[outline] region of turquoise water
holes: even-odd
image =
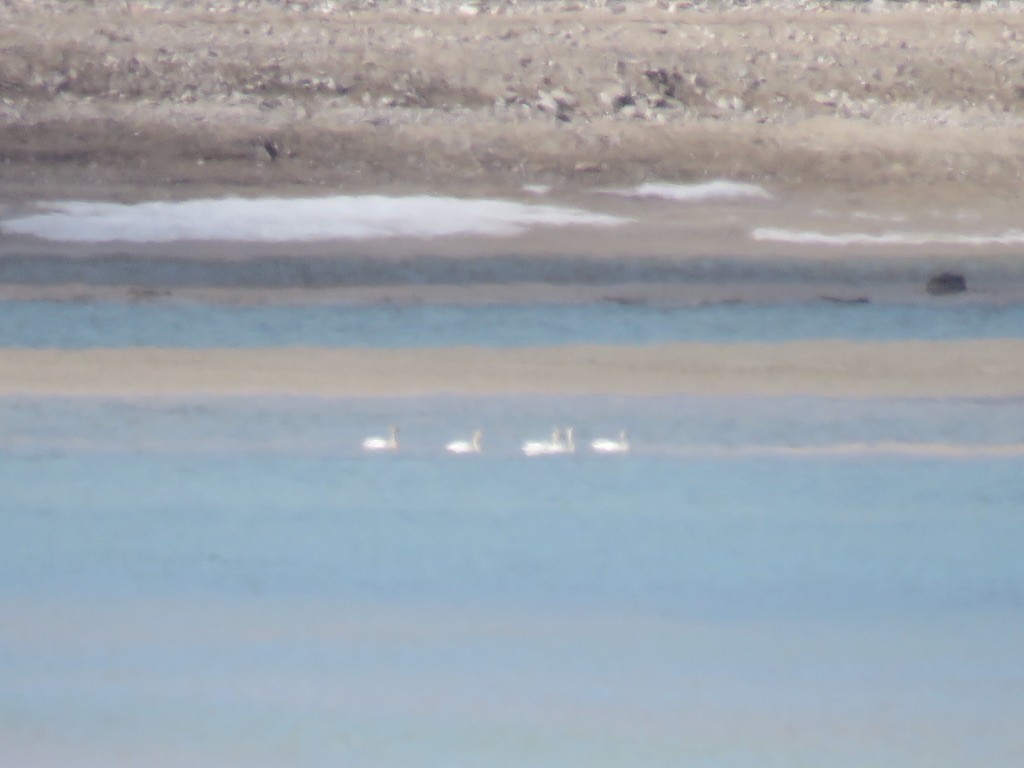
[[[0,615],[0,759],[11,766],[154,766],[911,766],[1016,765],[1024,752],[1024,559],[1024,454],[1020,400],[834,400],[822,398],[263,398],[110,400],[9,397],[0,399]],[[629,428],[635,450],[627,456],[522,457],[520,441],[546,435],[553,425],[574,425],[581,440]],[[358,445],[392,421],[402,426],[402,449],[394,456],[366,456]],[[450,457],[441,446],[479,426],[486,430],[482,456]]]
[[[668,307],[612,304],[473,306],[411,305],[256,307],[181,303],[152,303],[16,301],[3,303],[4,321],[0,326],[0,345],[25,347],[156,346],[214,347],[250,347],[288,345],[397,347],[438,347],[458,345],[513,346],[577,343],[641,344],[677,341],[780,341],[826,337],[869,340],[979,338],[1018,338],[1024,335],[1024,305],[989,306],[849,305],[826,302],[767,304],[720,304],[692,307]]]

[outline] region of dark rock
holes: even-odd
[[[547,92],[541,91],[536,106],[537,110],[553,115],[558,121],[567,122],[571,121],[574,107],[574,100],[567,94],[563,91]]]
[[[256,145],[257,161],[262,162],[268,161],[275,162],[281,152],[281,147],[276,140],[270,139],[256,139]]]
[[[633,106],[637,103],[632,93],[626,91],[612,97],[611,106],[617,111],[629,106]]]
[[[622,306],[646,306],[650,303],[642,298],[638,297],[620,296],[611,295],[603,297],[603,301]]]
[[[864,296],[847,297],[828,295],[821,295],[819,298],[823,301],[831,303],[857,305],[863,305],[871,303],[869,297]]]
[[[942,272],[931,277],[926,284],[926,290],[931,295],[947,295],[965,292],[967,288],[965,277],[961,274],[949,272]]]

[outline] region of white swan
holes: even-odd
[[[549,441],[531,441],[523,444],[522,449],[524,454],[528,456],[555,455],[575,452],[575,444],[573,438],[574,429],[570,427],[564,431],[564,438],[562,430],[555,428]]]
[[[550,440],[532,441],[527,441],[522,446],[522,451],[525,455],[530,456],[547,455],[558,452],[559,447],[563,445],[562,438],[562,434],[560,428],[554,428]]]
[[[481,443],[482,435],[482,430],[477,430],[473,433],[471,441],[462,440],[458,440],[450,442],[445,445],[445,450],[454,454],[472,454],[481,453],[482,449]]]
[[[398,448],[398,441],[397,436],[398,432],[398,428],[392,425],[389,429],[389,435],[387,438],[379,437],[368,437],[362,442],[362,446],[365,451],[381,452],[384,451],[396,451]]]
[[[559,454],[566,453],[575,453],[574,431],[574,427],[569,427],[564,431],[565,439],[553,453]]]
[[[601,438],[596,438],[590,442],[590,447],[593,452],[600,453],[624,453],[629,452],[630,446],[626,431],[623,430],[617,439]]]

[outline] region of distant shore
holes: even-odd
[[[54,0],[7,0],[0,9],[0,194],[7,201],[78,198],[127,200],[231,194],[315,194],[326,190],[506,194],[528,184],[550,184],[556,192],[653,180],[690,182],[722,177],[757,183],[810,203],[828,194],[842,203],[916,210],[968,205],[984,211],[1024,194],[1023,6],[1019,3],[819,2],[812,0],[653,2],[490,0],[385,3],[235,0],[102,0],[71,4]]]
[[[193,350],[153,348],[70,350],[0,349],[0,395],[120,397],[285,395],[336,397],[456,395],[559,394],[644,396],[661,395],[814,395],[832,397],[986,397],[1024,396],[1024,340],[866,343],[830,340],[773,344],[671,344],[646,347],[572,346],[502,350],[469,347],[431,350],[391,350],[294,348]]]
[[[426,193],[578,207],[630,221],[614,228],[542,227],[511,237],[384,238],[277,243],[179,241],[164,244],[48,241],[0,230],[0,300],[210,301],[245,304],[421,302],[464,303],[611,301],[678,304],[803,300],[1003,303],[1024,301],[1024,243],[1018,202],[1024,198],[1024,3],[834,2],[823,0],[605,2],[601,0],[411,0],[376,4],[352,0],[103,0],[70,4],[56,0],[8,0],[0,9],[0,220],[23,214],[37,201],[77,199],[122,201]],[[764,199],[704,204],[603,194],[649,182],[697,183],[717,179],[749,183],[771,193]],[[928,297],[925,282],[944,269],[967,277],[963,296]],[[886,244],[891,235],[924,244]]]

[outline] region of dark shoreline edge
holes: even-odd
[[[974,256],[966,259],[907,257],[780,258],[720,257],[674,259],[655,257],[596,258],[587,256],[419,256],[411,257],[278,255],[228,259],[188,255],[178,256],[120,253],[106,255],[22,254],[0,255],[0,300],[103,301],[183,300],[241,304],[394,303],[433,303],[448,304],[605,302],[623,304],[702,305],[734,302],[823,301],[846,303],[890,302],[1006,305],[1024,302],[1024,269],[1001,257]],[[955,295],[933,296],[927,292],[928,280],[944,270],[964,274],[968,290]]]

